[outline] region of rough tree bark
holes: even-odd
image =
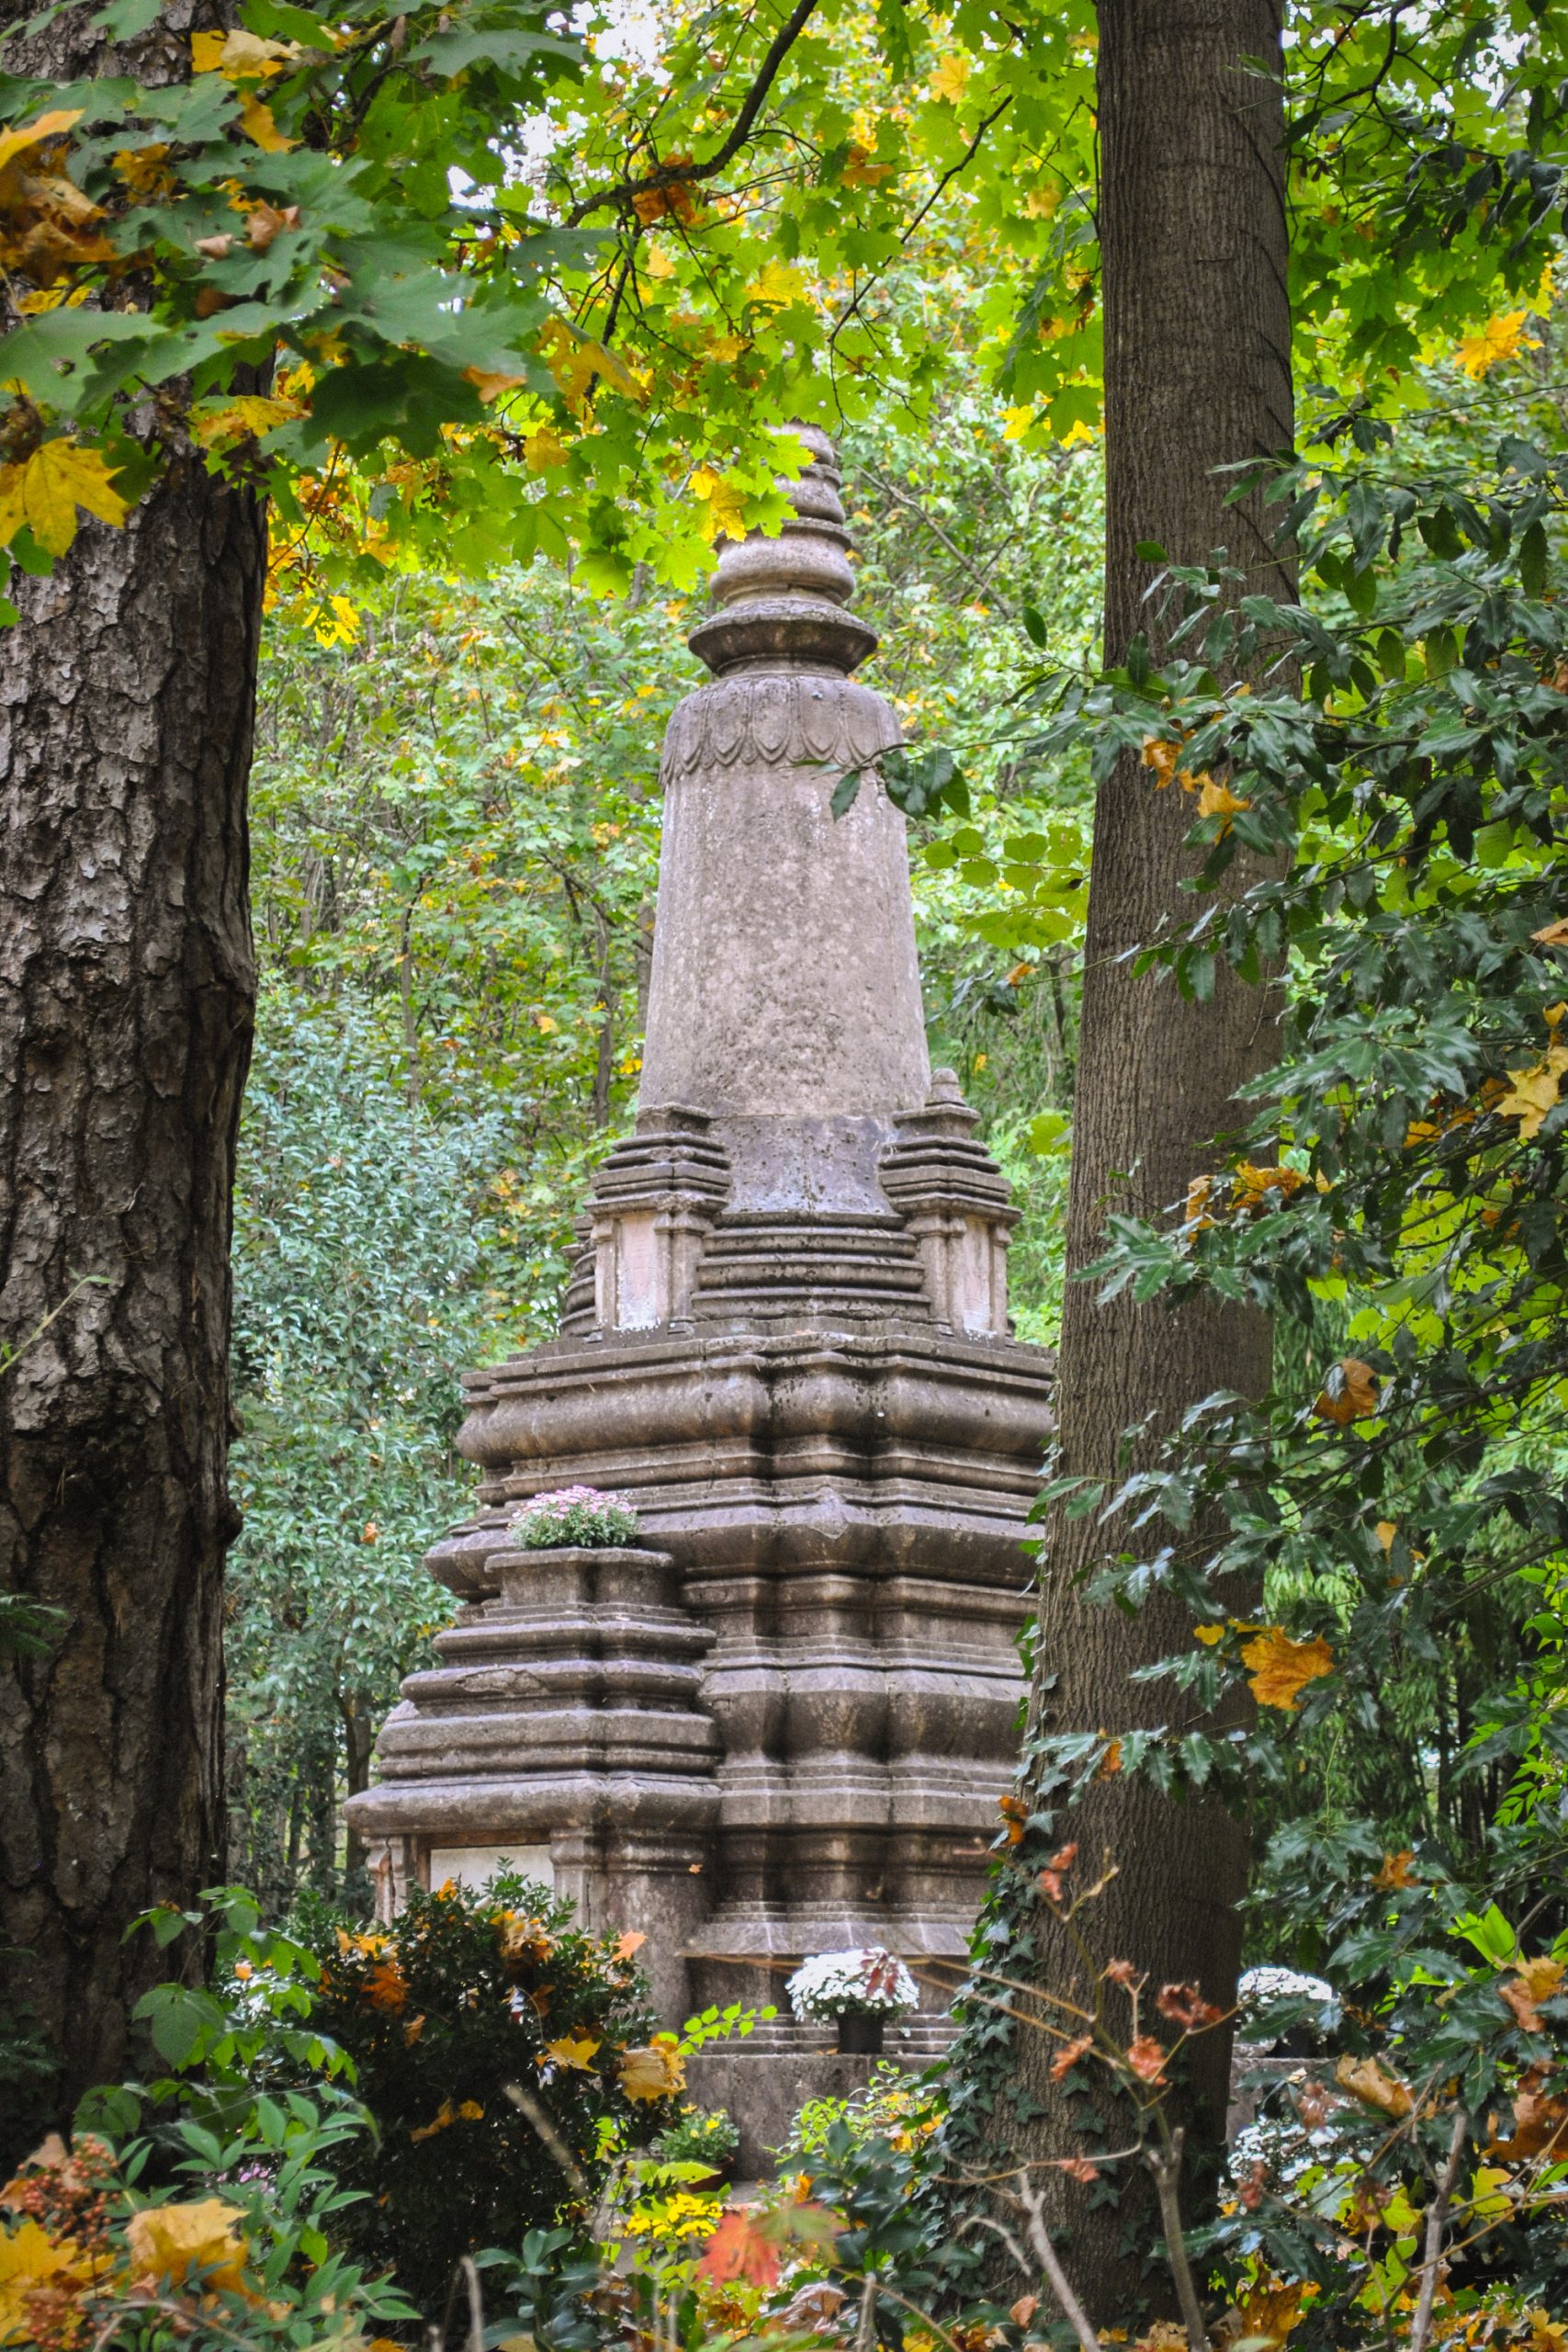
[[[1159,651],[1138,542],[1157,541],[1176,561],[1200,561],[1223,544],[1253,570],[1255,586],[1279,588],[1282,568],[1260,505],[1225,506],[1224,465],[1288,448],[1292,435],[1282,140],[1276,0],[1100,0],[1098,77],[1106,386],[1107,537],[1106,661],[1118,662],[1140,628]],[[1213,1158],[1211,1139],[1238,1124],[1235,1091],[1269,1056],[1269,997],[1222,977],[1210,1003],[1182,1001],[1170,982],[1134,975],[1128,952],[1192,904],[1179,887],[1195,862],[1181,847],[1194,803],[1125,758],[1102,789],[1096,810],[1066,1240],[1069,1275],[1097,1257],[1108,1209],[1158,1217]],[[1100,1958],[1129,1958],[1152,1983],[1190,1979],[1227,2007],[1235,1990],[1248,1842],[1246,1826],[1214,1806],[1173,1807],[1148,1789],[1110,1779],[1071,1821],[1087,1870],[1110,1849],[1120,1871],[1086,1924]],[[1122,1433],[1137,1423],[1166,1431],[1191,1403],[1221,1386],[1259,1393],[1269,1380],[1269,1331],[1256,1313],[1205,1301],[1180,1310],[1099,1300],[1095,1286],[1068,1280],[1059,1361],[1060,1464],[1064,1474],[1113,1479]],[[1064,1732],[1168,1719],[1170,1686],[1130,1684],[1130,1671],[1190,1638],[1185,1611],[1154,1603],[1134,1619],[1083,1601],[1080,1579],[1113,1545],[1095,1519],[1057,1519],[1049,1534],[1035,1719]],[[1145,2293],[1175,2315],[1169,2280],[1146,2267],[1158,2247],[1152,2208],[1139,2200],[1137,2227],[1056,2173],[1044,2176],[1070,2273],[1099,2325],[1122,2325]],[[1031,2155],[1083,2150],[1048,2070],[1056,2044],[1028,2031],[1016,2036],[1019,2077],[1042,2108],[1027,2136]],[[1229,2035],[1217,2032],[1193,2046],[1192,2116],[1212,2133],[1224,2124]],[[1047,1945],[1040,1981],[1062,1984],[1077,1968],[1069,1951]],[[997,2109],[998,2156],[1013,2134]]]
[[[52,576],[19,583],[20,622],[0,644],[0,1346],[19,1347],[69,1301],[0,1384],[0,1550],[6,1584],[63,1612],[48,1655],[0,1668],[0,1925],[8,2007],[29,2005],[61,2059],[55,2112],[122,2064],[133,2002],[171,1961],[121,1930],[143,1905],[188,1898],[222,1871],[221,1570],[238,1520],[228,1492],[231,1203],[238,1114],[252,1036],[254,978],[248,909],[245,798],[265,558],[262,505],[191,459],[179,465],[120,532],[88,523]],[[103,42],[79,7],[28,46],[31,70],[62,78],[104,67]],[[190,26],[220,19],[176,5],[138,46],[134,67],[147,79],[188,70]]]

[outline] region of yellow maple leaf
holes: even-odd
[[[1273,2348],[1282,2344],[1301,2319],[1305,2286],[1280,2284],[1255,2287],[1238,2301],[1243,2335]]]
[[[690,487],[703,505],[697,525],[705,540],[711,545],[719,535],[737,539],[744,538],[746,526],[742,519],[744,492],[705,466],[694,471]]]
[[[1302,1690],[1313,1680],[1331,1673],[1335,1657],[1329,1644],[1319,1636],[1301,1643],[1292,1639],[1279,1626],[1268,1626],[1240,1648],[1242,1663],[1248,1670],[1249,1685],[1258,1702],[1293,1713]]]
[[[502,371],[490,371],[475,367],[463,369],[464,378],[476,387],[482,401],[488,403],[500,398],[508,392],[523,388],[528,379],[523,375]]]
[[[645,276],[662,282],[675,276],[675,262],[662,246],[650,243],[642,266]]]
[[[784,308],[804,297],[807,291],[805,277],[797,267],[773,259],[747,288],[745,299],[752,306],[773,309]]]
[[[1025,406],[1012,406],[1003,409],[1004,438],[1010,441],[1019,441],[1032,429],[1037,419],[1032,404]]]
[[[563,320],[553,320],[540,337],[539,349],[568,406],[575,408],[585,401],[595,380],[601,380],[625,397],[641,401],[647,398],[645,387],[625,364],[600,342],[577,336]]]
[[[657,2034],[649,2045],[629,2048],[624,2052],[616,2074],[622,2092],[629,2100],[653,2103],[683,2088],[685,2082],[685,2068],[673,2033]]]
[[[53,2239],[37,2222],[29,2217],[9,2233],[0,2228],[0,2345],[37,2341],[28,2311],[28,2298],[40,2288],[66,2291],[87,2283],[89,2271],[73,2241]]]
[[[1382,2066],[1375,2057],[1357,2058],[1348,2054],[1338,2059],[1335,2078],[1338,2085],[1359,2101],[1395,2120],[1411,2112],[1415,2102],[1407,2086]]]
[[[227,32],[197,32],[191,35],[192,70],[197,74],[217,71],[231,82],[264,79],[278,73],[301,54],[298,44],[285,44],[262,38],[240,28]]]
[[[296,401],[249,394],[235,396],[213,409],[194,413],[190,421],[193,434],[202,446],[210,447],[264,434],[305,413],[303,405]]]
[[[525,460],[528,472],[536,475],[567,463],[569,454],[567,447],[554,428],[544,426],[525,436],[523,445]]]
[[[1226,1629],[1223,1623],[1197,1624],[1193,1629],[1196,1639],[1207,1646],[1213,1646],[1222,1640]]]
[[[965,96],[972,68],[972,60],[964,52],[953,52],[941,58],[930,74],[929,86],[931,96],[957,106],[962,103]]]
[[[592,2071],[591,2061],[601,2046],[599,2040],[584,2035],[569,2035],[546,2044],[543,2056],[570,2070],[587,2073]]]
[[[1251,807],[1249,800],[1234,795],[1226,786],[1205,774],[1196,806],[1201,819],[1218,813],[1223,819],[1222,834],[1230,831],[1230,819],[1235,813],[1246,810]]]
[[[1547,1116],[1557,1107],[1562,1073],[1568,1068],[1568,1047],[1553,1044],[1538,1064],[1527,1069],[1508,1069],[1511,1089],[1495,1105],[1501,1115],[1518,1118],[1520,1140],[1529,1140],[1538,1134]]]
[[[266,153],[282,153],[289,151],[299,143],[280,133],[269,106],[253,96],[247,95],[241,101],[240,120],[247,135]]]
[[[1529,313],[1525,309],[1491,318],[1478,335],[1461,341],[1455,355],[1457,365],[1475,381],[1483,378],[1494,365],[1515,356],[1521,345],[1537,348],[1537,340],[1524,335],[1524,328]]]
[[[194,2270],[202,2274],[204,2284],[220,2290],[243,2291],[243,2269],[247,2248],[238,2226],[246,2219],[243,2211],[216,2199],[147,2207],[133,2215],[128,2226],[127,2240],[133,2273],[181,2285]]]
[[[1031,190],[1025,199],[1023,209],[1027,217],[1033,219],[1045,219],[1053,217],[1061,201],[1062,191],[1059,186],[1048,185],[1043,187]]]
[[[130,503],[112,486],[110,469],[99,450],[80,448],[72,438],[60,438],[44,443],[25,460],[0,469],[0,544],[8,544],[25,524],[41,548],[53,556],[62,555],[70,548],[77,530],[76,509],[79,505],[111,526],[123,526]]]
[[[64,136],[81,119],[83,109],[53,109],[35,118],[32,121],[0,133],[0,172],[4,171],[19,156],[43,144]]]

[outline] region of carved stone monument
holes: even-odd
[[[711,2001],[777,2002],[780,2019],[693,2063],[694,2094],[732,2108],[749,2163],[782,2136],[800,2098],[863,2080],[867,2061],[831,2054],[826,2031],[789,2020],[783,1980],[805,1955],[850,1944],[883,1943],[912,1965],[963,1953],[1016,1745],[1024,1526],[1049,1429],[1050,1358],[1008,1336],[1005,1252],[1016,1213],[951,1072],[928,1069],[903,820],[869,772],[848,815],[831,817],[832,785],[900,740],[889,706],[852,676],[876,641],[847,606],[853,584],[832,445],[807,430],[814,457],[782,535],[728,546],[693,646],[714,674],[673,713],[664,749],[665,816],[639,1118],[598,1174],[557,1340],[466,1380],[469,1414],[458,1443],[482,1468],[478,1516],[434,1548],[429,1564],[464,1604],[381,1731],[378,1782],[349,1805],[393,1906],[411,1881],[483,1877],[507,1857],[573,1896],[589,1926],[642,1929],[655,1993],[671,2022]],[[618,1490],[635,1502],[647,1551],[539,1553],[509,1548],[508,1522],[535,1492],[576,1483]],[[921,2062],[942,2044],[951,1971],[926,1970],[920,2012],[888,2051]]]

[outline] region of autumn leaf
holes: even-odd
[[[1064,1846],[1051,1857],[1047,1865],[1039,1874],[1037,1883],[1043,1893],[1054,1901],[1059,1901],[1063,1894],[1066,1877],[1077,1858],[1078,1848],[1074,1842]]]
[[[1269,2346],[1279,2346],[1301,2320],[1305,2286],[1301,2283],[1255,2287],[1241,2299],[1238,2307],[1242,2323],[1241,2334],[1247,2337],[1261,2339]]]
[[[1269,1626],[1241,1646],[1241,1663],[1248,1669],[1249,1685],[1258,1702],[1293,1712],[1302,1690],[1311,1681],[1332,1672],[1335,1656],[1328,1643],[1319,1636],[1302,1643],[1292,1639],[1280,1626]]]
[[[554,428],[541,427],[524,437],[523,447],[525,467],[531,474],[538,475],[550,469],[566,465],[569,454],[567,447]]]
[[[1539,2005],[1553,1997],[1562,1986],[1565,1972],[1564,1963],[1543,1954],[1517,1963],[1512,1977],[1498,1988],[1501,1999],[1513,2014],[1524,2032],[1540,2032],[1544,2029]]]
[[[847,151],[840,175],[844,185],[855,187],[874,187],[893,175],[896,167],[890,164],[874,162],[865,149],[852,142]]]
[[[28,2218],[11,2232],[0,2231],[0,2345],[38,2340],[28,2316],[28,2300],[39,2290],[56,2294],[87,2284],[90,2273],[73,2241],[52,2239],[36,2220]]]
[[[592,2071],[591,2061],[601,2046],[600,2041],[585,2035],[567,2035],[547,2044],[542,2056],[570,2070],[587,2073]]]
[[[1214,1646],[1223,1639],[1226,1630],[1225,1624],[1222,1623],[1198,1624],[1193,1628],[1195,1638],[1206,1646]]]
[[[464,378],[475,386],[481,400],[488,404],[525,385],[528,379],[523,375],[502,371],[489,371],[470,366],[463,370]]]
[[[1054,2167],[1068,2177],[1086,2185],[1100,2179],[1100,2168],[1086,2156],[1075,2155],[1053,2160]]]
[[[1010,1793],[998,1798],[998,1808],[1003,1817],[1008,1845],[1016,1845],[1021,1841],[1028,1818],[1028,1808],[1025,1801],[1014,1794]]]
[[[1494,366],[1515,356],[1522,345],[1537,348],[1536,339],[1525,336],[1523,330],[1529,312],[1520,310],[1491,318],[1478,335],[1461,340],[1455,352],[1456,364],[1474,380],[1480,380]]]
[[[1385,1853],[1382,1863],[1373,1879],[1374,1887],[1381,1890],[1395,1891],[1408,1887],[1415,1883],[1411,1868],[1414,1859],[1413,1849],[1403,1849],[1398,1852]]]
[[[1204,776],[1196,808],[1201,819],[1218,814],[1224,820],[1221,829],[1222,835],[1230,831],[1230,819],[1235,814],[1248,809],[1252,805],[1248,799],[1235,796],[1224,786],[1211,776]]]
[[[1411,2113],[1415,2102],[1407,2086],[1372,2057],[1358,2058],[1348,2054],[1339,2058],[1334,2077],[1340,2087],[1365,2105],[1394,2120]]]
[[[269,105],[248,94],[241,100],[240,119],[244,130],[256,145],[270,153],[289,152],[299,143],[279,132]]]
[[[406,2007],[408,1996],[407,1982],[396,1958],[389,1956],[378,1961],[367,1977],[367,1996],[371,2007],[379,2011],[394,2013]]]
[[[1053,2081],[1060,2082],[1092,2047],[1092,2037],[1085,2035],[1067,2041],[1057,2052],[1051,2064],[1050,2072]]]
[[[1314,1409],[1322,1418],[1342,1428],[1376,1412],[1378,1406],[1376,1375],[1364,1361],[1353,1357],[1342,1360],[1337,1368],[1339,1379],[1333,1394],[1327,1385],[1316,1399]]]
[[[238,28],[228,32],[197,32],[191,36],[192,71],[198,74],[216,71],[231,82],[265,79],[278,73],[303,54],[298,44],[278,43]]]
[[[782,309],[803,298],[807,290],[802,271],[793,266],[776,261],[770,261],[760,274],[746,288],[745,300],[753,306],[770,309]]]
[[[971,59],[961,51],[942,57],[930,74],[929,87],[932,96],[957,106],[962,104],[966,93],[971,73]]]
[[[778,2249],[758,2227],[749,2212],[732,2210],[724,2215],[696,2266],[698,2274],[715,2284],[742,2282],[766,2290],[777,2283],[781,2266]]]
[[[1558,1102],[1562,1073],[1568,1069],[1568,1046],[1552,1043],[1540,1061],[1531,1067],[1507,1070],[1511,1087],[1495,1105],[1501,1116],[1518,1118],[1520,1140],[1532,1140]]]
[[[614,1947],[615,1956],[624,1962],[633,1958],[648,1940],[646,1934],[640,1931],[626,1931],[618,1938]]]
[[[205,447],[219,447],[252,436],[257,437],[305,413],[299,401],[255,395],[238,395],[211,409],[193,413],[190,424],[194,435]],[[377,1540],[368,1522],[365,1542]]]
[[[636,2102],[655,2102],[684,2087],[685,2071],[675,2035],[667,2033],[655,2036],[649,2045],[629,2048],[623,2053],[617,2077],[625,2097]]]
[[[130,504],[113,487],[110,468],[99,450],[80,448],[73,439],[63,438],[44,442],[27,460],[0,468],[0,543],[8,545],[25,524],[46,552],[59,557],[68,550],[76,536],[78,505],[115,527],[123,525]]]
[[[220,2291],[243,2292],[243,2270],[247,2246],[240,2229],[246,2218],[243,2211],[215,2199],[146,2207],[132,2216],[126,2233],[133,2274],[181,2286],[194,2271],[203,2274],[203,2283]]]
[[[1533,943],[1548,945],[1568,945],[1568,918],[1556,920],[1532,933],[1531,936]]]
[[[1200,2031],[1219,2023],[1226,2012],[1204,1999],[1198,1986],[1189,1983],[1167,1983],[1156,1996],[1156,2007],[1159,2014],[1187,2032]]]
[[[1134,2040],[1124,2053],[1129,2067],[1140,2079],[1153,2086],[1163,2085],[1164,2077],[1163,2071],[1167,2054],[1163,2046],[1153,2036],[1142,2035]]]
[[[1026,2330],[1039,2307],[1040,2299],[1033,2295],[1025,2295],[1018,2300],[1010,2309],[1009,2316],[1017,2326]]]

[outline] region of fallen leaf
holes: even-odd
[[[667,2033],[655,2036],[649,2045],[629,2048],[623,2053],[617,2077],[625,2097],[636,2102],[655,2102],[684,2087],[685,2071],[675,2035]]]
[[[567,2035],[546,2045],[543,2056],[568,2069],[588,2073],[592,2071],[591,2061],[601,2046],[600,2041],[586,2035]]]
[[[1319,1636],[1304,1642],[1292,1641],[1280,1627],[1272,1625],[1241,1646],[1241,1661],[1248,1670],[1249,1686],[1258,1702],[1293,1713],[1302,1690],[1311,1681],[1332,1672],[1335,1656],[1328,1643]]]
[[[1339,2086],[1367,2106],[1395,2120],[1411,2113],[1415,2102],[1407,2086],[1382,2066],[1375,2057],[1357,2058],[1347,2053],[1337,2064],[1335,2078]]]

